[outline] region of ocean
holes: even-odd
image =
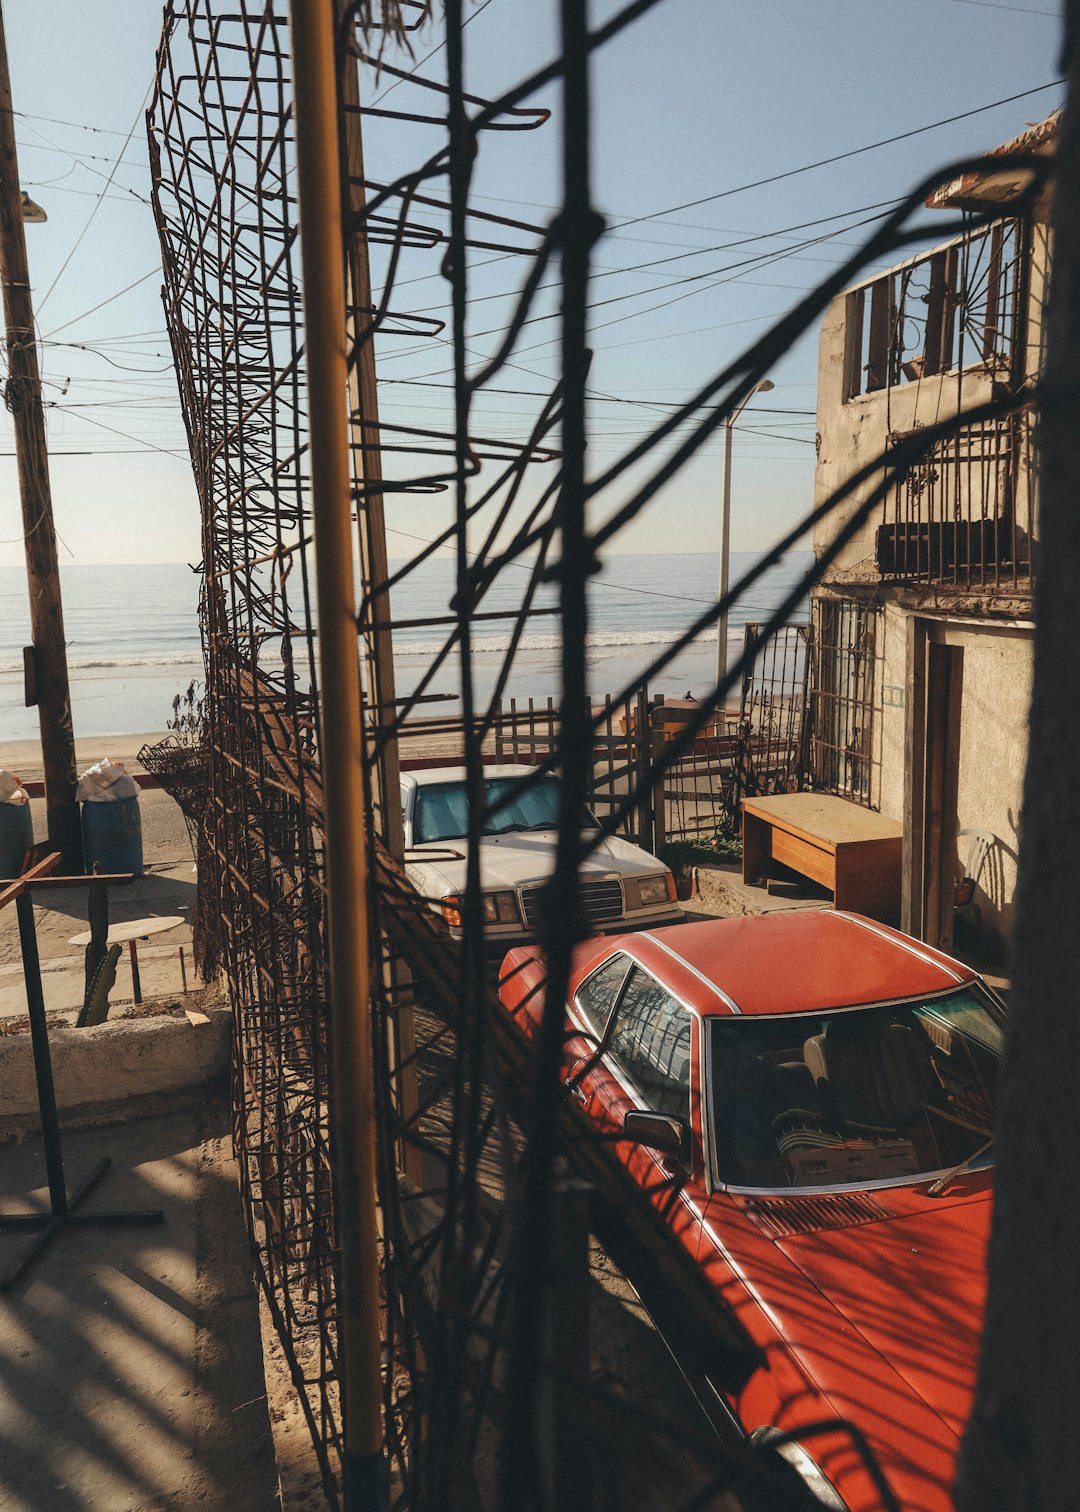
[[[184,565],[61,566],[74,726],[77,738],[164,730],[175,696],[203,674],[197,615],[199,579]],[[591,586],[588,661],[594,702],[629,686],[715,597],[718,571],[715,553],[610,557]],[[29,613],[23,568],[0,566],[0,743],[36,737],[37,711],[23,706],[22,648],[29,640]],[[559,692],[557,617],[532,618],[519,647],[506,696],[546,698]],[[809,552],[792,552],[764,576],[732,612],[729,624],[729,658],[741,651],[746,621],[763,620],[802,577],[813,560]],[[427,562],[392,592],[393,616],[409,620],[445,614],[454,586],[454,562],[441,557]],[[703,695],[715,674],[716,638],[712,630],[682,652],[672,665],[649,679],[650,690],[672,697]],[[395,662],[398,696],[412,692],[428,670],[445,637],[444,627],[416,626],[395,634]],[[512,627],[508,619],[476,620],[472,623],[474,676],[478,700],[489,696],[498,677]],[[529,580],[526,568],[505,571],[485,598],[480,610],[501,613],[515,608]],[[456,696],[459,690],[459,664],[451,655],[427,685],[426,693]],[[732,585],[759,559],[755,553],[731,553]],[[554,606],[554,591],[546,587],[535,601],[538,608]],[[790,619],[807,618],[806,600]]]

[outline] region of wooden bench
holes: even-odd
[[[845,799],[830,794],[802,793],[743,800],[743,882],[751,883],[768,874],[770,862],[778,862],[832,890],[835,907],[859,912],[888,923],[899,923],[903,840],[901,824]]]

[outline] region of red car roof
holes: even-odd
[[[692,977],[705,979],[693,996],[694,1006],[706,1016],[731,1010],[706,987],[711,983],[743,1014],[819,1012],[832,1008],[930,995],[976,979],[976,972],[935,950],[868,918],[829,910],[791,910],[772,914],[677,925],[605,942],[623,948],[660,976],[678,975],[685,989],[688,975],[675,964],[682,961]]]

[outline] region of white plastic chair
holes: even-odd
[[[966,837],[969,841],[963,881],[971,883],[970,896],[954,905],[953,920],[954,942],[967,944],[970,948],[973,938],[977,938],[981,922],[981,911],[974,897],[990,852],[997,842],[997,837],[991,832],[974,828],[961,828],[957,834],[958,843]]]

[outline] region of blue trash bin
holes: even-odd
[[[85,867],[88,874],[96,865],[105,873],[143,873],[143,850],[138,794],[130,797],[107,801],[84,801],[82,805],[82,831]]]
[[[33,825],[29,802],[16,803],[2,802],[0,806],[0,878],[14,878],[21,874],[26,853],[33,844]]]

